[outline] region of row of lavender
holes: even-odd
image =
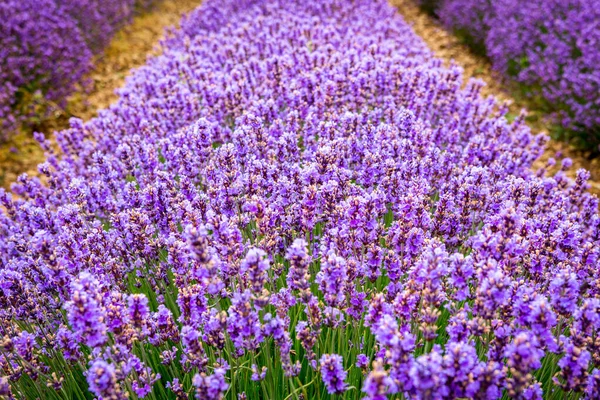
[[[565,177],[569,159],[554,177],[529,168],[543,150],[545,137],[532,135],[521,118],[508,124],[505,107],[479,95],[479,82],[462,83],[458,67],[445,68],[384,0],[277,0],[207,0],[165,45],[164,54],[133,74],[116,104],[86,124],[74,119],[71,128],[56,135],[62,151],[39,166],[47,184],[24,176],[12,187],[20,198],[1,192],[0,237],[0,394],[10,398],[187,399],[325,399],[340,395],[348,399],[423,398],[596,398],[600,390],[600,226],[597,199],[586,192],[588,173],[580,170],[574,182]]]
[[[587,144],[596,146],[600,144],[600,10],[596,0],[538,0],[525,2],[516,0],[417,0],[420,4],[435,12],[446,26],[469,36],[474,45],[483,47],[495,68],[511,78],[526,85],[534,95],[542,95],[557,114],[563,126],[577,133]]]
[[[84,75],[91,67],[92,56],[102,51],[118,28],[131,18],[136,7],[146,8],[152,5],[156,0],[7,0],[0,3],[0,87],[0,141],[5,140],[22,124],[38,120],[45,112],[49,104],[60,104],[74,89],[75,85],[81,82]]]

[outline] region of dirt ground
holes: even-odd
[[[179,24],[182,15],[200,6],[201,0],[165,0],[152,9],[142,14],[135,16],[131,24],[125,27],[117,33],[106,50],[94,61],[95,67],[88,75],[90,86],[72,95],[65,110],[58,111],[42,124],[37,130],[49,137],[54,131],[67,128],[69,117],[76,117],[87,120],[95,116],[98,110],[104,109],[117,100],[115,90],[122,86],[131,69],[144,65],[148,56],[160,54],[159,42],[165,33],[165,29]],[[8,188],[22,172],[26,172],[31,175],[37,174],[37,165],[45,160],[43,151],[33,137],[31,131],[23,131],[14,137],[7,143],[0,145],[0,187]]]
[[[421,10],[415,5],[414,0],[389,0],[391,4],[395,6],[418,35],[422,37],[427,44],[434,52],[436,56],[444,60],[449,64],[452,60],[463,68],[465,78],[477,78],[483,80],[486,84],[483,90],[484,95],[493,95],[502,100],[511,102],[510,111],[513,115],[518,113],[524,108],[528,110],[526,121],[534,133],[549,132],[550,123],[547,117],[542,111],[536,110],[535,105],[525,99],[521,99],[492,69],[491,65],[487,59],[475,54],[453,34],[448,32],[433,18]],[[550,140],[547,145],[546,152],[535,164],[534,168],[544,167],[548,158],[553,157],[557,160],[567,156],[573,160],[573,165],[567,173],[573,178],[578,168],[584,168],[591,172],[590,191],[600,196],[600,158],[590,159],[587,154],[574,148],[566,143],[554,140]]]

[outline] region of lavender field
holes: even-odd
[[[461,67],[444,65],[385,0],[205,0],[163,44],[164,51],[130,76],[118,102],[87,122],[73,118],[69,129],[56,133],[56,144],[37,133],[48,154],[38,177],[21,176],[10,192],[0,188],[0,399],[282,399],[600,399],[600,221],[597,197],[587,192],[589,171],[579,170],[574,181],[565,175],[572,162],[565,157],[557,174],[531,168],[549,138],[529,131],[524,114],[512,121],[506,105],[480,95],[481,81],[463,82]]]
[[[511,80],[518,81],[527,96],[543,98],[543,107],[554,113],[554,120],[563,127],[560,135],[575,140],[595,153],[600,152],[600,8],[597,0],[535,0],[526,2],[515,0],[417,0],[417,2],[439,17],[445,26],[458,32],[490,59],[495,69]]]

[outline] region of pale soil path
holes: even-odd
[[[510,109],[512,114],[517,114],[524,108],[528,109],[527,123],[534,133],[548,132],[549,123],[542,112],[535,110],[535,106],[523,99],[517,98],[493,71],[488,60],[475,54],[453,34],[447,31],[432,17],[421,10],[415,5],[414,0],[389,0],[391,4],[395,6],[414,30],[426,43],[434,53],[448,64],[452,61],[463,68],[465,78],[477,78],[483,80],[486,84],[483,90],[483,95],[492,95],[500,99],[511,103]],[[563,157],[570,157],[573,161],[573,165],[567,173],[573,178],[578,168],[584,168],[591,172],[590,192],[600,195],[600,158],[588,159],[587,155],[562,142],[550,140],[543,156],[534,166],[535,169],[545,166],[548,158],[553,157],[558,160]],[[561,162],[556,162],[558,167]]]
[[[86,121],[95,116],[98,110],[104,109],[117,100],[116,89],[122,87],[131,69],[143,66],[149,56],[160,54],[159,41],[165,36],[165,29],[178,26],[183,14],[191,11],[200,5],[201,0],[165,0],[149,11],[134,17],[132,22],[117,33],[105,51],[95,61],[95,69],[88,74],[90,87],[71,96],[65,111],[58,112],[45,122],[39,130],[49,138],[54,131],[67,128],[69,117],[77,117]],[[8,188],[23,171],[33,175],[37,174],[37,165],[45,160],[43,151],[33,138],[31,132],[22,132],[5,144],[0,146],[0,187]]]

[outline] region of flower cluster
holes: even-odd
[[[0,140],[6,140],[10,132],[16,129],[19,124],[39,116],[40,109],[45,107],[48,103],[61,103],[67,95],[72,92],[76,84],[82,82],[83,75],[90,69],[92,56],[102,50],[116,31],[131,18],[136,6],[146,7],[152,4],[152,0],[7,0],[0,3],[0,89]]]
[[[587,192],[588,172],[580,170],[574,182],[562,170],[553,175],[529,169],[543,150],[545,137],[532,135],[521,117],[509,124],[505,106],[480,95],[479,81],[462,82],[460,68],[444,66],[384,0],[227,0],[207,0],[164,45],[164,52],[131,76],[117,103],[86,124],[73,118],[70,129],[57,133],[60,155],[46,141],[48,160],[39,166],[44,181],[23,176],[11,187],[18,197],[0,190],[0,393],[11,398],[82,398],[88,393],[102,399],[141,398],[203,399],[314,398],[336,394],[348,399],[397,397],[429,399],[564,396],[568,393],[595,398],[600,375],[600,222],[597,199]]]
[[[594,145],[600,144],[598,132],[600,125],[600,24],[600,11],[595,0],[558,0],[525,2],[513,0],[474,1],[470,0],[435,0],[435,12],[446,26],[469,36],[476,45],[484,47],[495,68],[511,78],[526,85],[531,92],[543,96],[555,111],[564,126],[582,134],[582,138]],[[422,5],[425,0],[418,0]]]

